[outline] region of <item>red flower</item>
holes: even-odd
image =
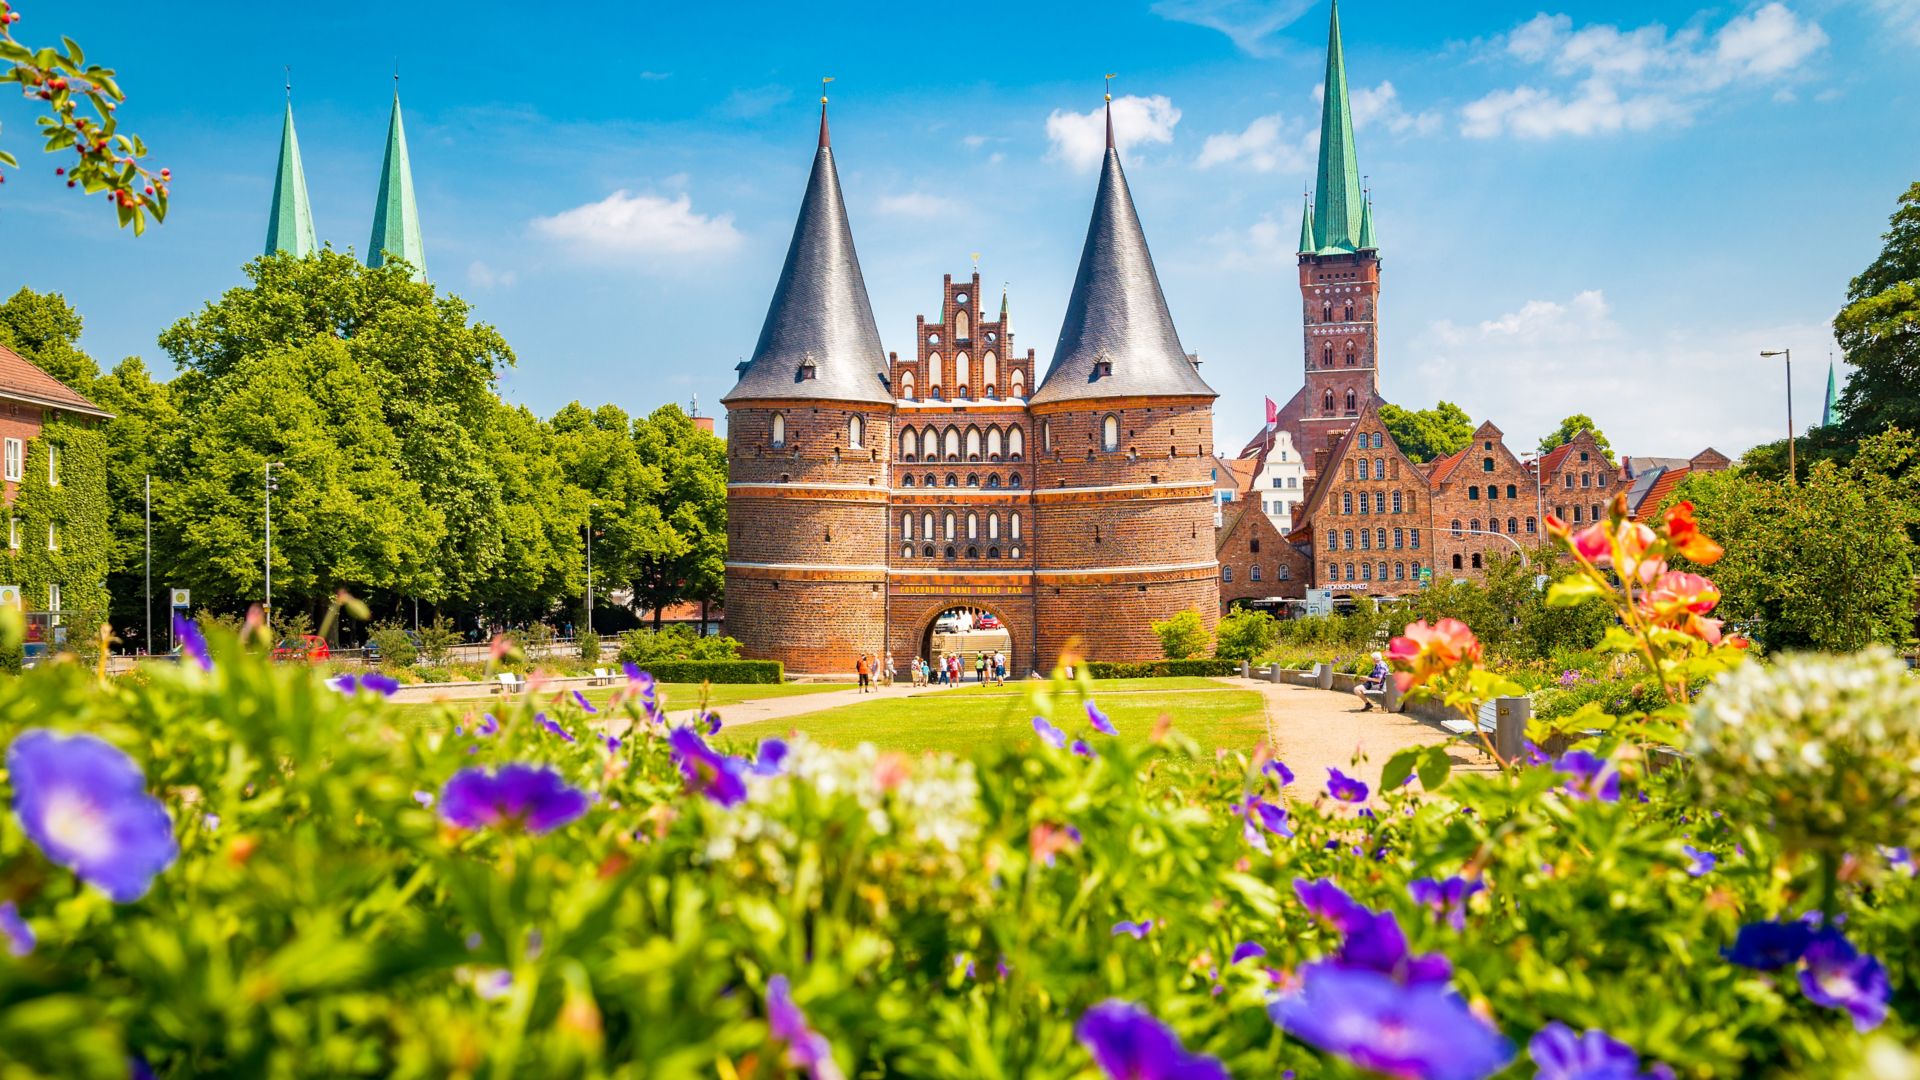
[[[1661,576],[1646,595],[1644,603],[1657,620],[1686,613],[1703,615],[1712,610],[1721,598],[1721,593],[1711,580],[1699,575],[1681,572],[1668,572]]]
[[[1675,551],[1689,560],[1703,566],[1708,566],[1718,561],[1724,553],[1724,548],[1700,532],[1694,517],[1694,507],[1690,501],[1682,501],[1667,512],[1665,521],[1668,537]]]
[[[1597,523],[1572,536],[1571,541],[1574,550],[1581,558],[1598,567],[1604,567],[1611,564],[1612,540],[1605,525]]]
[[[1548,534],[1555,537],[1563,538],[1569,535],[1570,529],[1566,522],[1552,514],[1546,514],[1545,519],[1545,527]]]
[[[1404,636],[1393,638],[1388,649],[1388,656],[1400,670],[1395,673],[1396,682],[1402,692],[1427,682],[1462,663],[1478,663],[1482,654],[1481,645],[1467,626],[1455,618],[1444,618],[1434,625],[1423,620],[1407,625]]]

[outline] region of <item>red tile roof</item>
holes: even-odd
[[[1231,481],[1231,489],[1238,493],[1247,493],[1251,491],[1262,463],[1258,458],[1240,458],[1238,459],[1216,459],[1226,468],[1226,475],[1219,477],[1216,483],[1216,488],[1224,488]]]
[[[0,397],[8,397],[42,405],[105,417],[110,415],[87,399],[7,347],[0,345]]]
[[[1460,451],[1436,460],[1429,465],[1427,472],[1430,485],[1436,485],[1445,482],[1457,466],[1464,458],[1468,448],[1464,448]]]
[[[1541,458],[1538,464],[1538,475],[1544,480],[1556,473],[1559,467],[1572,449],[1572,443],[1568,442],[1560,445]]]
[[[1633,508],[1633,519],[1637,521],[1642,520],[1656,511],[1677,486],[1684,480],[1691,470],[1684,468],[1674,469],[1670,468],[1663,471],[1652,483],[1637,507]]]

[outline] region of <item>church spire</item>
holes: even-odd
[[[855,249],[832,149],[828,142],[823,95],[820,139],[785,263],[777,283],[758,342],[749,358],[739,365],[739,382],[721,400],[725,402],[775,398],[884,403],[894,400],[888,385],[888,365]]]
[[[283,251],[297,258],[313,254],[318,248],[291,106],[289,76],[288,97],[284,117],[279,161],[264,253],[269,255]]]
[[[1828,427],[1834,423],[1837,400],[1836,383],[1836,373],[1834,363],[1830,355],[1829,367],[1821,426]]]
[[[1107,148],[1088,232],[1052,363],[1030,401],[1035,403],[1121,397],[1216,397],[1179,341],[1115,147]]]
[[[366,257],[368,267],[381,267],[389,255],[407,262],[415,271],[414,280],[425,282],[426,278],[424,247],[404,129],[396,73],[395,86],[387,143],[373,222],[372,235]]]
[[[1369,193],[1364,198],[1360,231],[1357,246],[1361,251],[1377,250],[1378,246],[1374,236],[1374,229],[1371,197]]]
[[[1315,206],[1315,229],[1320,250],[1352,252],[1359,248],[1365,210],[1355,149],[1352,117],[1338,12],[1338,0],[1334,0],[1329,32]]]
[[[1304,255],[1314,254],[1318,249],[1314,232],[1314,210],[1311,195],[1303,195],[1303,212],[1300,242],[1298,253]]]

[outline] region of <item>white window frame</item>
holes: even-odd
[[[50,521],[48,527],[48,550],[51,552],[59,552],[57,528],[57,523]]]
[[[4,479],[9,482],[18,482],[23,479],[24,441],[16,438],[6,438],[4,445]]]
[[[20,528],[20,518],[13,516],[9,518],[8,549],[16,552],[21,549]]]
[[[48,481],[50,488],[59,486],[58,466],[59,462],[59,445],[48,443]]]

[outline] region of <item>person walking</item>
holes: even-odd
[[[986,653],[983,651],[976,654],[974,666],[977,684],[984,685],[986,681],[987,658]]]
[[[997,650],[994,654],[993,661],[996,683],[998,685],[1004,686],[1007,672],[1007,661],[1004,653]]]
[[[1374,707],[1372,700],[1367,696],[1369,691],[1381,691],[1389,672],[1381,652],[1375,650],[1372,654],[1374,665],[1369,675],[1355,685],[1353,692],[1362,704],[1362,712],[1371,711]]]
[[[896,676],[896,669],[892,653],[890,651],[885,654],[883,672],[883,680],[882,685],[889,687],[894,683]]]
[[[860,693],[864,694],[869,692],[869,686],[871,669],[868,657],[863,654],[856,660],[856,671]]]

